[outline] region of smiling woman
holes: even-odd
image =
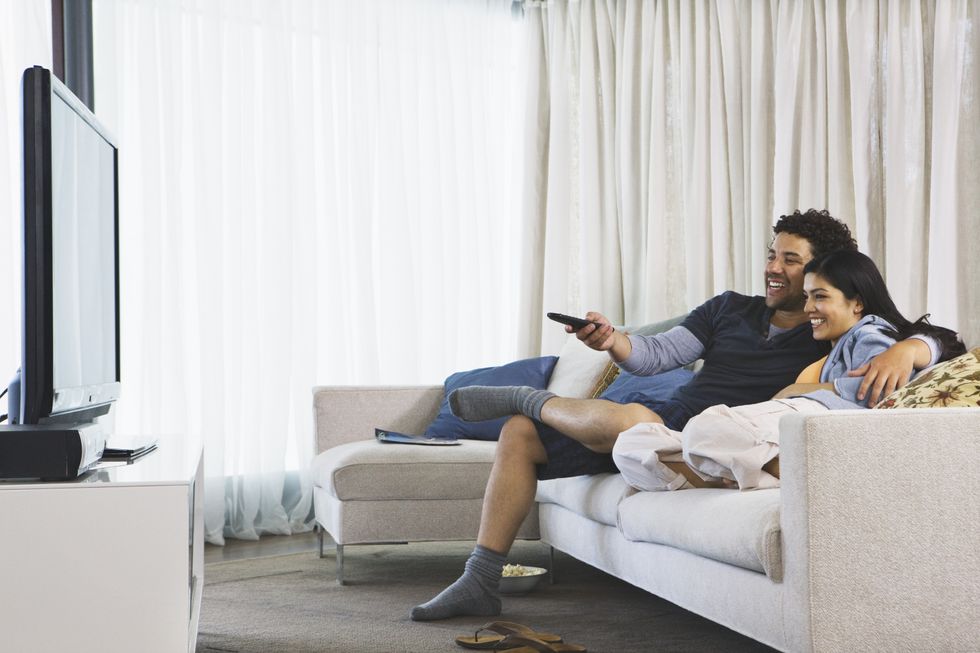
[[[442,379],[449,372],[516,358],[516,326],[501,328],[501,321],[516,313],[520,206],[520,23],[512,17],[510,1],[417,0],[412,2],[263,2],[162,0],[154,3],[94,1],[95,67],[99,111],[121,141],[122,362],[127,391],[120,405],[119,429],[202,434],[206,452],[208,540],[304,529],[311,499],[305,476],[293,496],[284,497],[286,469],[306,470],[313,451],[309,388],[317,384],[422,383]]]
[[[839,289],[835,287],[826,279],[814,272],[805,273],[803,289],[806,302],[804,309],[808,315],[813,331],[813,337],[817,340],[827,340],[834,343],[857,323],[864,314],[864,305],[860,296],[848,297]]]

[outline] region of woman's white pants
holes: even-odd
[[[779,454],[779,420],[782,415],[795,412],[819,412],[827,409],[820,403],[802,396],[735,407],[720,405],[712,406],[690,420],[682,432],[674,431],[659,423],[641,423],[620,434],[612,452],[614,460],[628,484],[640,490],[653,491],[681,489],[691,486],[684,477],[662,463],[683,461],[705,481],[733,480],[742,490],[778,487],[779,479],[762,470],[763,466]]]

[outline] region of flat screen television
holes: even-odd
[[[120,392],[118,230],[119,218],[118,185],[118,148],[112,136],[81,101],[48,70],[37,66],[27,69],[23,76],[24,213],[23,218],[22,356],[18,397],[8,398],[9,423],[27,425],[90,422],[107,413]]]

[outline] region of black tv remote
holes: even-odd
[[[549,319],[556,321],[560,323],[572,326],[577,331],[591,324],[599,326],[597,323],[584,319],[553,312],[550,312],[546,314]]]

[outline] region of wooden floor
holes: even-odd
[[[210,563],[306,552],[315,552],[317,548],[317,537],[315,533],[311,532],[289,536],[271,535],[262,536],[258,541],[241,540],[226,538],[224,546],[205,544],[204,560],[206,564]],[[332,542],[327,535],[323,546],[332,546]]]

